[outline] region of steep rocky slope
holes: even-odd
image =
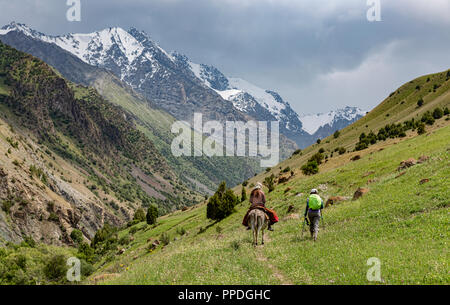
[[[175,175],[149,139],[137,129],[129,116],[119,108],[107,102],[93,89],[70,83],[56,74],[53,69],[38,59],[0,43],[0,103],[2,119],[1,149],[2,187],[0,195],[2,206],[2,238],[15,241],[29,234],[35,239],[58,243],[69,242],[68,233],[73,228],[81,227],[86,237],[90,237],[106,221],[117,225],[129,220],[137,207],[158,204],[161,214],[194,201],[197,195],[186,188]],[[47,228],[54,231],[49,234]]]

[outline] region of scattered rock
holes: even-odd
[[[369,192],[369,189],[367,188],[360,188],[362,187],[358,188],[355,192],[352,200],[356,200],[360,198],[365,194]]]
[[[417,161],[413,158],[408,158],[410,159],[405,160],[400,163],[400,165],[397,170],[400,171],[400,170],[408,168],[412,166],[416,165]]]
[[[284,183],[288,181],[289,181],[290,177],[283,176],[278,179],[278,184]]]
[[[131,236],[130,239],[130,241],[134,241],[135,240],[134,236]]]
[[[290,212],[294,211],[294,205],[289,205],[287,212],[288,213],[292,213]]]
[[[353,161],[356,161],[361,159],[361,156],[360,155],[356,155],[349,160]]]
[[[395,178],[398,178],[404,175],[405,173],[406,175],[406,171],[402,171],[404,172],[400,172]]]
[[[318,189],[322,191],[326,191],[328,188],[329,187],[325,184],[320,184],[319,186],[318,184]]]
[[[364,177],[366,177],[375,173],[375,171],[368,171],[370,172],[366,172],[363,176]]]
[[[420,180],[419,184],[423,184],[428,182],[431,181],[427,178]]]
[[[92,279],[93,282],[96,283],[100,281],[104,281],[105,280],[114,278],[119,276],[121,275],[117,273],[114,273],[110,274],[103,274],[96,276],[93,278]]]
[[[184,211],[188,210],[188,207],[184,206],[182,207],[182,211]]]
[[[339,196],[332,196],[331,198],[330,196],[326,202],[325,207],[331,206],[332,205],[340,201],[342,201],[346,199],[345,197]]]
[[[418,164],[424,163],[424,162],[428,161],[430,157],[425,155],[422,155],[417,161]]]
[[[287,216],[283,217],[283,220],[297,219],[301,219],[300,218],[299,214],[288,214],[290,215],[285,215]]]
[[[304,194],[302,193],[298,193],[294,196],[299,197],[300,197]]]
[[[139,257],[137,255],[133,257],[133,260],[135,260]]]
[[[123,248],[119,250],[119,254],[121,255],[121,254],[125,253],[126,250]]]
[[[376,182],[378,180],[374,179],[368,179],[367,184],[371,184]]]
[[[160,243],[158,240],[156,240],[147,248],[150,250],[155,250]]]
[[[286,193],[290,191],[291,190],[293,189],[290,187],[289,187],[285,189],[284,193]]]
[[[0,168],[0,177],[6,177],[7,175],[7,174],[1,166]]]

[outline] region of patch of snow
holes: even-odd
[[[203,77],[202,79],[201,73],[202,69],[200,64],[192,63],[194,62],[189,61],[188,63],[190,67],[192,72],[193,72],[195,76],[204,82]],[[209,85],[208,83],[207,85]]]
[[[301,120],[303,130],[304,130],[310,134],[314,134],[320,127],[331,123],[334,119],[334,113],[330,112],[329,113],[325,113],[308,115],[300,117],[300,122]]]
[[[274,97],[263,89],[249,82],[239,78],[229,78],[230,87],[233,89],[238,89],[246,92],[255,98],[256,101],[262,106],[267,109],[278,119],[281,113],[281,110],[285,109],[285,105],[276,101]]]
[[[218,91],[220,90],[215,90],[223,99],[231,101],[233,96],[237,95],[238,94],[243,92],[242,90],[234,89],[228,89],[230,90]]]

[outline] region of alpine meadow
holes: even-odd
[[[17,5],[1,0],[0,28],[0,285],[157,285],[149,294],[158,293],[158,286],[177,286],[172,299],[188,301],[190,292],[197,303],[213,302],[219,296],[202,286],[223,285],[223,301],[249,300],[267,302],[271,285],[450,285],[450,215],[450,69],[448,21],[449,3],[399,0],[400,5],[382,2],[323,1],[234,1],[129,1],[125,3],[76,1],[51,4],[26,0],[37,14],[22,12]],[[233,285],[244,285],[242,299],[233,299]],[[203,152],[207,146],[222,153],[213,155]],[[268,159],[280,160],[275,166],[265,167]],[[266,290],[251,290],[258,285],[269,285]],[[107,5],[108,16],[99,13]],[[284,290],[286,295],[299,291]]]

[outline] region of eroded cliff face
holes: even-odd
[[[94,89],[75,85],[62,78],[50,67],[38,59],[0,43],[0,206],[0,237],[5,240],[17,242],[26,237],[52,244],[71,244],[70,233],[75,228],[81,230],[86,238],[91,238],[105,222],[117,226],[129,221],[137,208],[154,204],[162,211],[169,211],[181,204],[177,196],[162,188],[170,183],[182,192],[186,192],[186,188],[178,184],[178,179],[149,139],[135,127],[134,123],[122,109],[107,102]],[[157,199],[155,193],[166,199]],[[135,175],[137,168],[140,176]]]
[[[0,119],[0,238],[5,241],[20,242],[26,237],[31,237],[35,240],[50,244],[71,244],[70,234],[72,230],[76,228],[81,230],[86,238],[92,238],[96,231],[106,222],[118,226],[129,220],[133,210],[125,206],[119,207],[117,211],[112,208],[108,208],[83,182],[86,178],[82,170],[50,152],[47,148],[42,147],[32,140],[32,135],[25,140],[25,135],[4,121]],[[108,200],[114,200],[111,196]]]

